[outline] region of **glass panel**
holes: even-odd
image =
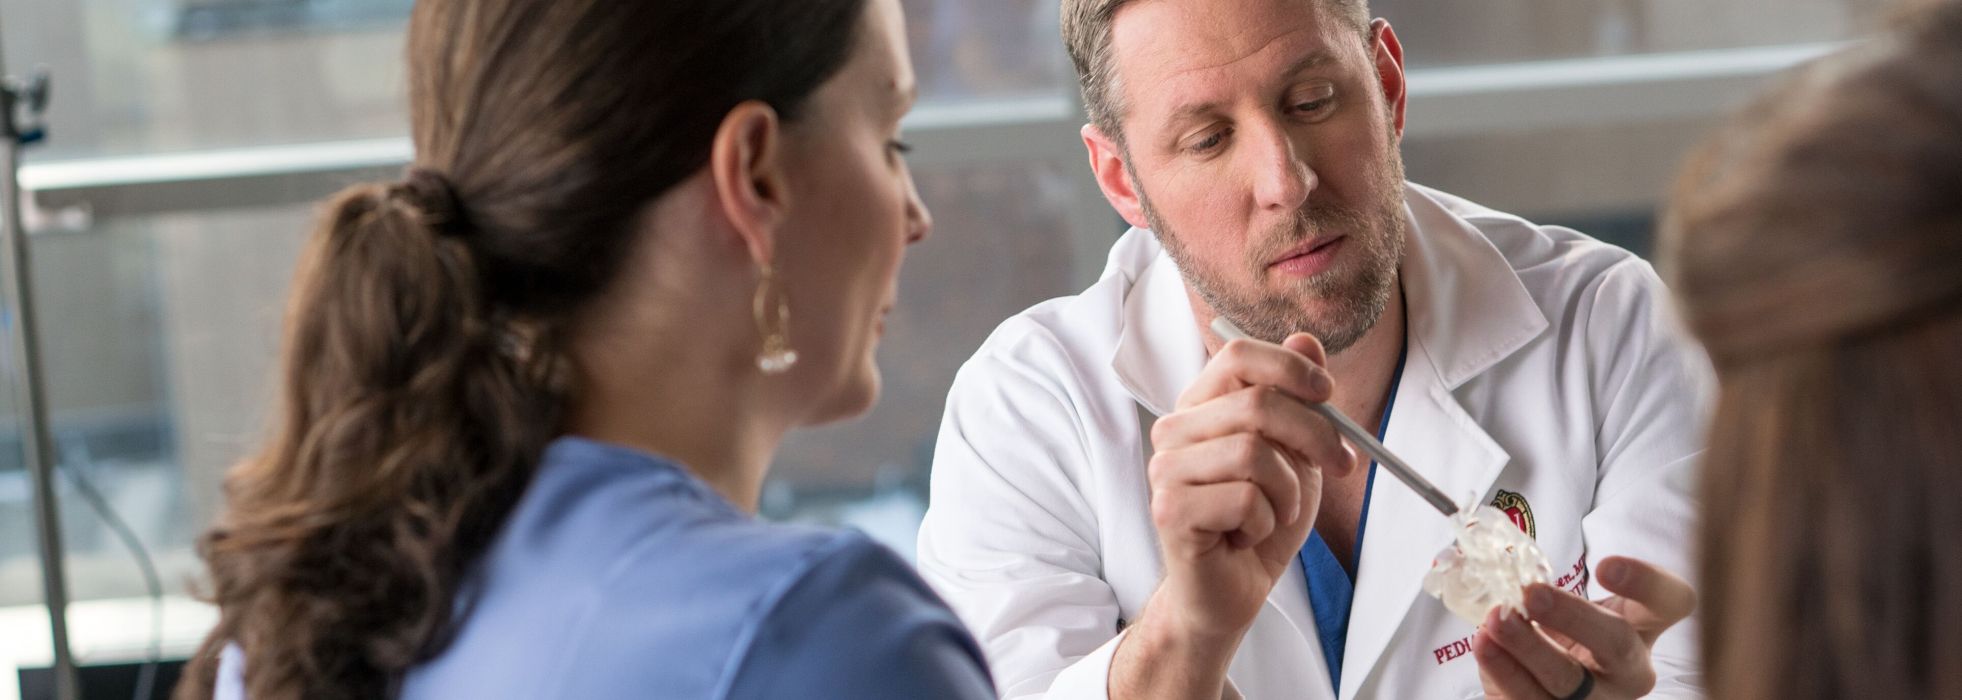
[[[108,225],[90,232],[36,236],[31,245],[52,431],[66,466],[88,476],[108,504],[153,553],[167,587],[176,593],[197,568],[189,546],[216,510],[217,476],[256,442],[265,424],[274,346],[288,275],[311,210],[303,208],[172,217]],[[142,596],[145,588],[126,550],[66,478],[60,492],[71,596],[77,600]],[[9,539],[0,550],[0,607],[39,602],[38,568],[30,542],[18,547]],[[0,503],[0,519],[31,518],[31,503]],[[17,452],[1,452],[10,463],[0,477],[25,479]]]
[[[1715,117],[1631,124],[1587,125],[1531,131],[1408,140],[1402,147],[1409,179],[1544,224],[1565,225],[1644,255],[1652,249],[1650,226],[1654,207],[1664,198],[1683,157],[1717,123]]]
[[[1074,93],[1074,76],[1061,43],[1058,27],[1058,10],[1056,0],[901,0],[906,14],[911,51],[925,99],[942,100],[1011,95]]]
[[[411,0],[0,0],[7,67],[18,75],[34,64],[48,65],[54,77],[49,143],[29,155],[44,160],[391,136],[405,133],[400,27]]]
[[[1404,47],[1409,67],[1529,61],[1565,58],[1816,42],[1845,38],[1865,26],[1874,3],[1850,3],[1843,0],[1479,0],[1475,2],[1439,2],[1435,0],[1373,0],[1370,10],[1392,22]]]
[[[411,0],[0,0],[0,40],[10,72],[21,74],[34,65],[47,65],[54,74],[51,139],[29,157],[45,160],[398,136],[407,133],[402,29]],[[1064,93],[1074,83],[1057,36],[1054,3],[1031,0],[905,0],[914,55],[928,101]]]
[[[166,658],[187,655],[214,619],[208,608],[189,601],[187,586],[201,571],[190,544],[217,508],[217,475],[257,439],[263,419],[271,356],[288,271],[309,212],[303,207],[109,223],[92,231],[36,236],[31,245],[51,428],[66,475],[58,480],[70,605],[68,618],[72,647],[84,663],[142,659],[151,637],[151,606],[140,570],[110,524],[72,477],[82,474],[105,507],[149,552],[163,590],[159,637]],[[0,699],[13,694],[14,666],[42,667],[50,662],[37,556],[31,537],[32,506],[14,440],[9,434],[0,455],[0,522],[9,523],[0,544],[0,624],[11,631],[0,650]]]

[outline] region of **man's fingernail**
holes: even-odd
[[[1554,601],[1551,592],[1543,587],[1536,587],[1529,590],[1527,594],[1527,605],[1529,612],[1536,616],[1542,615],[1551,611]]]

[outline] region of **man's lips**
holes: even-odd
[[[1326,270],[1333,262],[1334,257],[1346,240],[1346,236],[1336,236],[1306,242],[1288,251],[1269,264],[1269,268],[1290,274],[1302,276],[1312,276]]]

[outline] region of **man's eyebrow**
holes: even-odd
[[[1335,59],[1334,55],[1326,50],[1315,50],[1299,59],[1286,71],[1286,75],[1294,75],[1311,69],[1318,68],[1333,63]]]
[[[1217,101],[1182,104],[1172,112],[1166,123],[1175,126],[1217,110],[1220,105]],[[1283,75],[1291,77],[1310,70],[1328,65],[1334,62],[1335,56],[1326,50],[1316,50],[1303,56],[1285,70]]]
[[[1176,126],[1205,115],[1216,110],[1219,106],[1219,102],[1210,101],[1206,102],[1185,104],[1174,110],[1167,121],[1169,126]]]

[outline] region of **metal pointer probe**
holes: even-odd
[[[1410,465],[1389,450],[1366,430],[1329,404],[1318,402],[1303,402],[1311,409],[1323,416],[1345,437],[1441,513],[1447,516],[1456,516],[1460,511],[1458,505],[1440,489],[1413,469]],[[1252,338],[1223,317],[1216,317],[1210,328],[1224,340],[1247,339]]]

